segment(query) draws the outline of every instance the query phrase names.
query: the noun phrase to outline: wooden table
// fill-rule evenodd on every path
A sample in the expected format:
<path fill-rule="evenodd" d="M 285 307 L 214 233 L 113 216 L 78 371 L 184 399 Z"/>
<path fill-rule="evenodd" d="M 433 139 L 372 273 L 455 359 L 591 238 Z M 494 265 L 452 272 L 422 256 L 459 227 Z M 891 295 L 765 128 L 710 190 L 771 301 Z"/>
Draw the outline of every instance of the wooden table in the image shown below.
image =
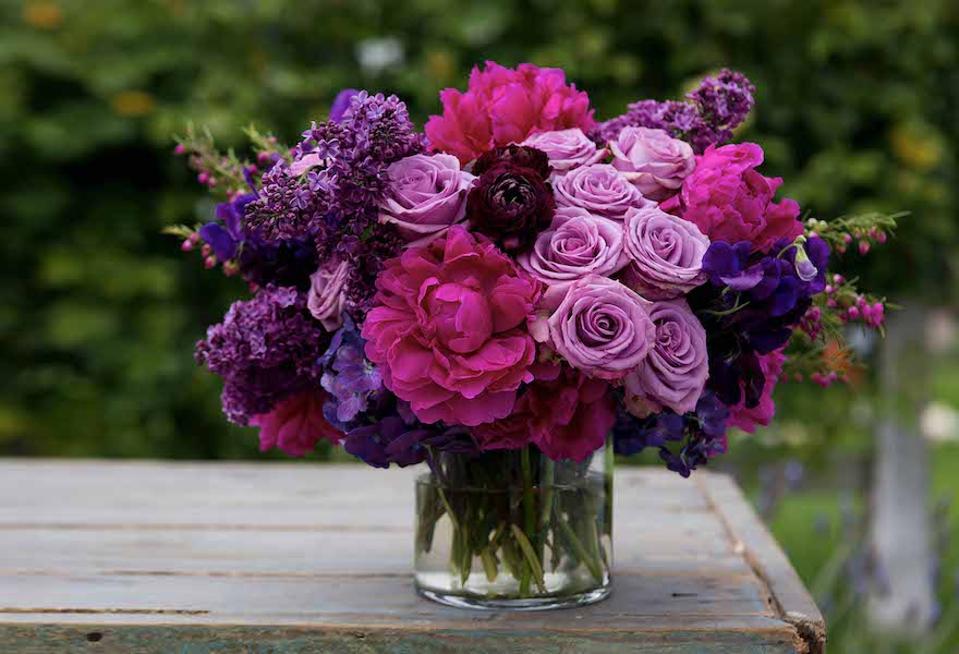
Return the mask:
<path fill-rule="evenodd" d="M 728 476 L 698 473 L 690 481 L 661 470 L 620 469 L 616 472 L 614 593 L 609 600 L 590 607 L 538 613 L 479 612 L 447 608 L 416 597 L 411 585 L 413 470 L 378 471 L 364 466 L 0 460 L 0 652 L 428 652 L 574 652 L 763 653 L 824 651 L 824 625 L 819 612 L 778 547 Z"/>

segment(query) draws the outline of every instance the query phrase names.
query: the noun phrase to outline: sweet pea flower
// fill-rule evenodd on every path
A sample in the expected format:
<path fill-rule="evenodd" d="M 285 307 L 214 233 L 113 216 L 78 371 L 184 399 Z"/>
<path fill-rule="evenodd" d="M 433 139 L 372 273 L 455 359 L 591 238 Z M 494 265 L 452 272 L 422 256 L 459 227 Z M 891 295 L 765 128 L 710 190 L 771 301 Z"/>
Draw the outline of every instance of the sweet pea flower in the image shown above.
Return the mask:
<path fill-rule="evenodd" d="M 610 142 L 609 147 L 613 156 L 612 165 L 623 173 L 625 177 L 635 185 L 645 197 L 658 202 L 666 199 L 678 192 L 683 180 L 695 169 L 695 158 L 692 147 L 684 141 L 673 138 L 663 130 L 640 127 L 626 127 L 621 131 L 616 139 Z"/>
<path fill-rule="evenodd" d="M 400 235 L 406 240 L 421 244 L 444 233 L 453 224 L 461 222 L 464 218 L 467 192 L 476 177 L 460 168 L 459 160 L 452 155 L 442 154 L 429 155 L 417 154 L 392 163 L 387 169 L 389 184 L 386 194 L 380 205 L 379 222 L 394 224 Z"/>

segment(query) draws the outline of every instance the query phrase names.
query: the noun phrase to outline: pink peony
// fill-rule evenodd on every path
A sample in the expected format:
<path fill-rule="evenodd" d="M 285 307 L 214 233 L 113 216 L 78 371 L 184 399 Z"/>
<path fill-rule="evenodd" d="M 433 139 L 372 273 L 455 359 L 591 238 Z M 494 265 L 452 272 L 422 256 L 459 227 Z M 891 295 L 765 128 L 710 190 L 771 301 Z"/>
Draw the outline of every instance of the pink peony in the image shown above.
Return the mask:
<path fill-rule="evenodd" d="M 504 419 L 474 429 L 473 434 L 482 449 L 515 449 L 533 441 L 548 457 L 555 460 L 570 459 L 581 462 L 602 445 L 615 420 L 615 407 L 608 384 L 602 380 L 592 379 L 568 367 L 555 365 L 537 366 L 536 381 L 529 385 L 517 403 L 514 413 Z"/>
<path fill-rule="evenodd" d="M 461 170 L 459 162 L 454 156 L 444 154 L 428 155 L 417 154 L 394 162 L 386 169 L 390 184 L 385 197 L 380 205 L 380 222 L 394 224 L 403 238 L 408 241 L 428 240 L 441 235 L 453 224 L 464 220 L 467 192 L 475 178 L 472 174 Z"/>
<path fill-rule="evenodd" d="M 555 174 L 561 175 L 576 167 L 600 162 L 607 154 L 606 148 L 599 148 L 578 128 L 571 129 L 536 133 L 526 139 L 522 144 L 545 152 L 548 157 L 550 165 Z"/>
<path fill-rule="evenodd" d="M 622 378 L 643 362 L 655 342 L 656 337 L 655 328 L 647 312 L 651 303 L 615 280 L 595 275 L 590 275 L 572 283 L 559 306 L 548 319 L 549 337 L 554 349 L 571 365 L 590 376 L 613 380 Z"/>
<path fill-rule="evenodd" d="M 656 342 L 651 352 L 635 371 L 626 377 L 627 406 L 641 417 L 651 412 L 657 412 L 666 407 L 678 414 L 693 411 L 703 391 L 708 375 L 708 362 L 705 330 L 684 299 L 655 302 L 648 313 L 656 328 Z M 642 407 L 638 412 L 635 407 Z"/>
<path fill-rule="evenodd" d="M 349 266 L 347 262 L 322 266 L 310 276 L 311 285 L 307 297 L 307 306 L 312 316 L 319 321 L 327 331 L 334 331 L 342 325 L 342 314 L 345 304 L 345 287 L 349 274 Z"/>
<path fill-rule="evenodd" d="M 424 127 L 431 149 L 456 155 L 464 165 L 495 146 L 521 142 L 532 133 L 578 127 L 587 132 L 595 125 L 587 94 L 566 83 L 565 74 L 560 68 L 540 68 L 531 64 L 520 64 L 514 71 L 488 60 L 482 70 L 474 66 L 466 93 L 453 89 L 445 89 L 440 94 L 443 110 L 443 116 L 431 116 Z"/>
<path fill-rule="evenodd" d="M 275 447 L 292 456 L 304 456 L 314 450 L 319 441 L 325 439 L 335 444 L 343 438 L 343 434 L 328 423 L 323 414 L 323 406 L 326 400 L 326 394 L 320 390 L 308 390 L 292 396 L 280 402 L 268 413 L 252 416 L 248 424 L 260 427 L 260 451 L 266 451 Z"/>
<path fill-rule="evenodd" d="M 526 328 L 527 317 L 531 315 L 541 292 L 540 283 L 516 267 L 511 260 L 484 238 L 477 239 L 461 226 L 452 226 L 445 237 L 434 240 L 428 246 L 409 248 L 399 257 L 388 261 L 376 280 L 377 292 L 374 308 L 368 314 L 362 329 L 367 357 L 381 368 L 385 384 L 398 398 L 408 401 L 414 414 L 425 423 L 443 422 L 473 426 L 505 417 L 513 410 L 518 387 L 533 378 L 529 370 L 535 356 L 535 345 Z"/>
<path fill-rule="evenodd" d="M 757 425 L 766 426 L 770 423 L 775 413 L 775 405 L 772 396 L 783 368 L 786 357 L 780 349 L 765 355 L 759 355 L 759 361 L 761 369 L 765 377 L 765 381 L 759 404 L 752 408 L 747 408 L 743 402 L 735 406 L 729 407 L 730 413 L 727 422 L 727 426 L 736 427 L 750 433 L 754 432 Z"/>
<path fill-rule="evenodd" d="M 613 155 L 612 165 L 623 173 L 640 191 L 645 197 L 657 201 L 661 201 L 675 194 L 681 186 L 683 181 L 695 168 L 695 157 L 691 146 L 685 142 L 671 137 L 663 130 L 640 127 L 625 127 L 616 139 L 610 142 L 610 149 Z"/>
<path fill-rule="evenodd" d="M 685 179 L 680 193 L 660 204 L 663 210 L 677 215 L 697 225 L 710 240 L 731 242 L 750 241 L 754 251 L 767 251 L 780 238 L 792 240 L 804 231 L 799 219 L 799 205 L 788 197 L 777 204 L 772 200 L 783 179 L 765 177 L 754 169 L 763 162 L 763 152 L 759 145 L 748 143 L 709 147 L 698 157 L 694 172 Z"/>

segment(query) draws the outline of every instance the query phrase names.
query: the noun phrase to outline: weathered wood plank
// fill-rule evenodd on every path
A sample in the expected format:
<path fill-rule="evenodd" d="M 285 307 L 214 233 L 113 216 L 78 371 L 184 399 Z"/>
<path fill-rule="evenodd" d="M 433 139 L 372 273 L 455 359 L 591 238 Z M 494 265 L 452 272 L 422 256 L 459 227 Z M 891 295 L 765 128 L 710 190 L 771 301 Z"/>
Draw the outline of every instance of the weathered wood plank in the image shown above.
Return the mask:
<path fill-rule="evenodd" d="M 616 474 L 614 594 L 610 600 L 591 607 L 544 614 L 481 613 L 450 609 L 417 598 L 411 588 L 413 479 L 419 470 L 378 471 L 356 466 L 1 461 L 0 466 L 0 651 L 88 651 L 94 641 L 98 651 L 214 651 L 472 651 L 788 652 L 814 651 L 818 614 L 786 560 L 728 478 L 704 474 L 695 484 L 661 471 L 622 470 Z"/>

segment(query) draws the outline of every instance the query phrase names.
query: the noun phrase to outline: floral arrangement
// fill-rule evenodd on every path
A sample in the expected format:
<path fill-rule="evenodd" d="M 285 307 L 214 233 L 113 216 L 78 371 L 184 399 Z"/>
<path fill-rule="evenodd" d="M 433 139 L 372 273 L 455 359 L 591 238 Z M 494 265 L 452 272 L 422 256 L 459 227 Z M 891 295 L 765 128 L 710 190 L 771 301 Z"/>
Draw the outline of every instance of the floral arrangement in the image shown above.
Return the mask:
<path fill-rule="evenodd" d="M 347 89 L 336 98 L 327 121 L 312 124 L 292 148 L 252 130 L 253 161 L 218 152 L 208 135 L 189 132 L 176 147 L 220 201 L 209 223 L 171 228 L 185 251 L 200 251 L 205 265 L 242 278 L 250 290 L 196 346 L 196 360 L 223 379 L 222 407 L 230 422 L 258 427 L 261 448 L 302 456 L 326 439 L 373 466 L 410 465 L 450 452 L 517 450 L 530 446 L 550 460 L 584 461 L 613 434 L 616 453 L 631 454 L 653 447 L 668 467 L 684 476 L 725 451 L 730 427 L 751 432 L 774 417 L 773 392 L 780 378 L 805 377 L 823 385 L 846 379 L 852 363 L 842 339 L 844 325 L 855 322 L 881 330 L 885 305 L 830 269 L 831 255 L 883 242 L 895 225 L 893 216 L 867 215 L 828 221 L 802 216 L 797 201 L 776 197 L 783 180 L 762 174 L 764 151 L 758 144 L 731 142 L 754 105 L 754 86 L 741 74 L 726 70 L 706 79 L 682 101 L 637 101 L 621 116 L 598 123 L 586 93 L 568 82 L 562 70 L 523 64 L 512 70 L 491 62 L 472 71 L 466 91 L 442 90 L 442 110 L 417 131 L 400 99 Z"/>

